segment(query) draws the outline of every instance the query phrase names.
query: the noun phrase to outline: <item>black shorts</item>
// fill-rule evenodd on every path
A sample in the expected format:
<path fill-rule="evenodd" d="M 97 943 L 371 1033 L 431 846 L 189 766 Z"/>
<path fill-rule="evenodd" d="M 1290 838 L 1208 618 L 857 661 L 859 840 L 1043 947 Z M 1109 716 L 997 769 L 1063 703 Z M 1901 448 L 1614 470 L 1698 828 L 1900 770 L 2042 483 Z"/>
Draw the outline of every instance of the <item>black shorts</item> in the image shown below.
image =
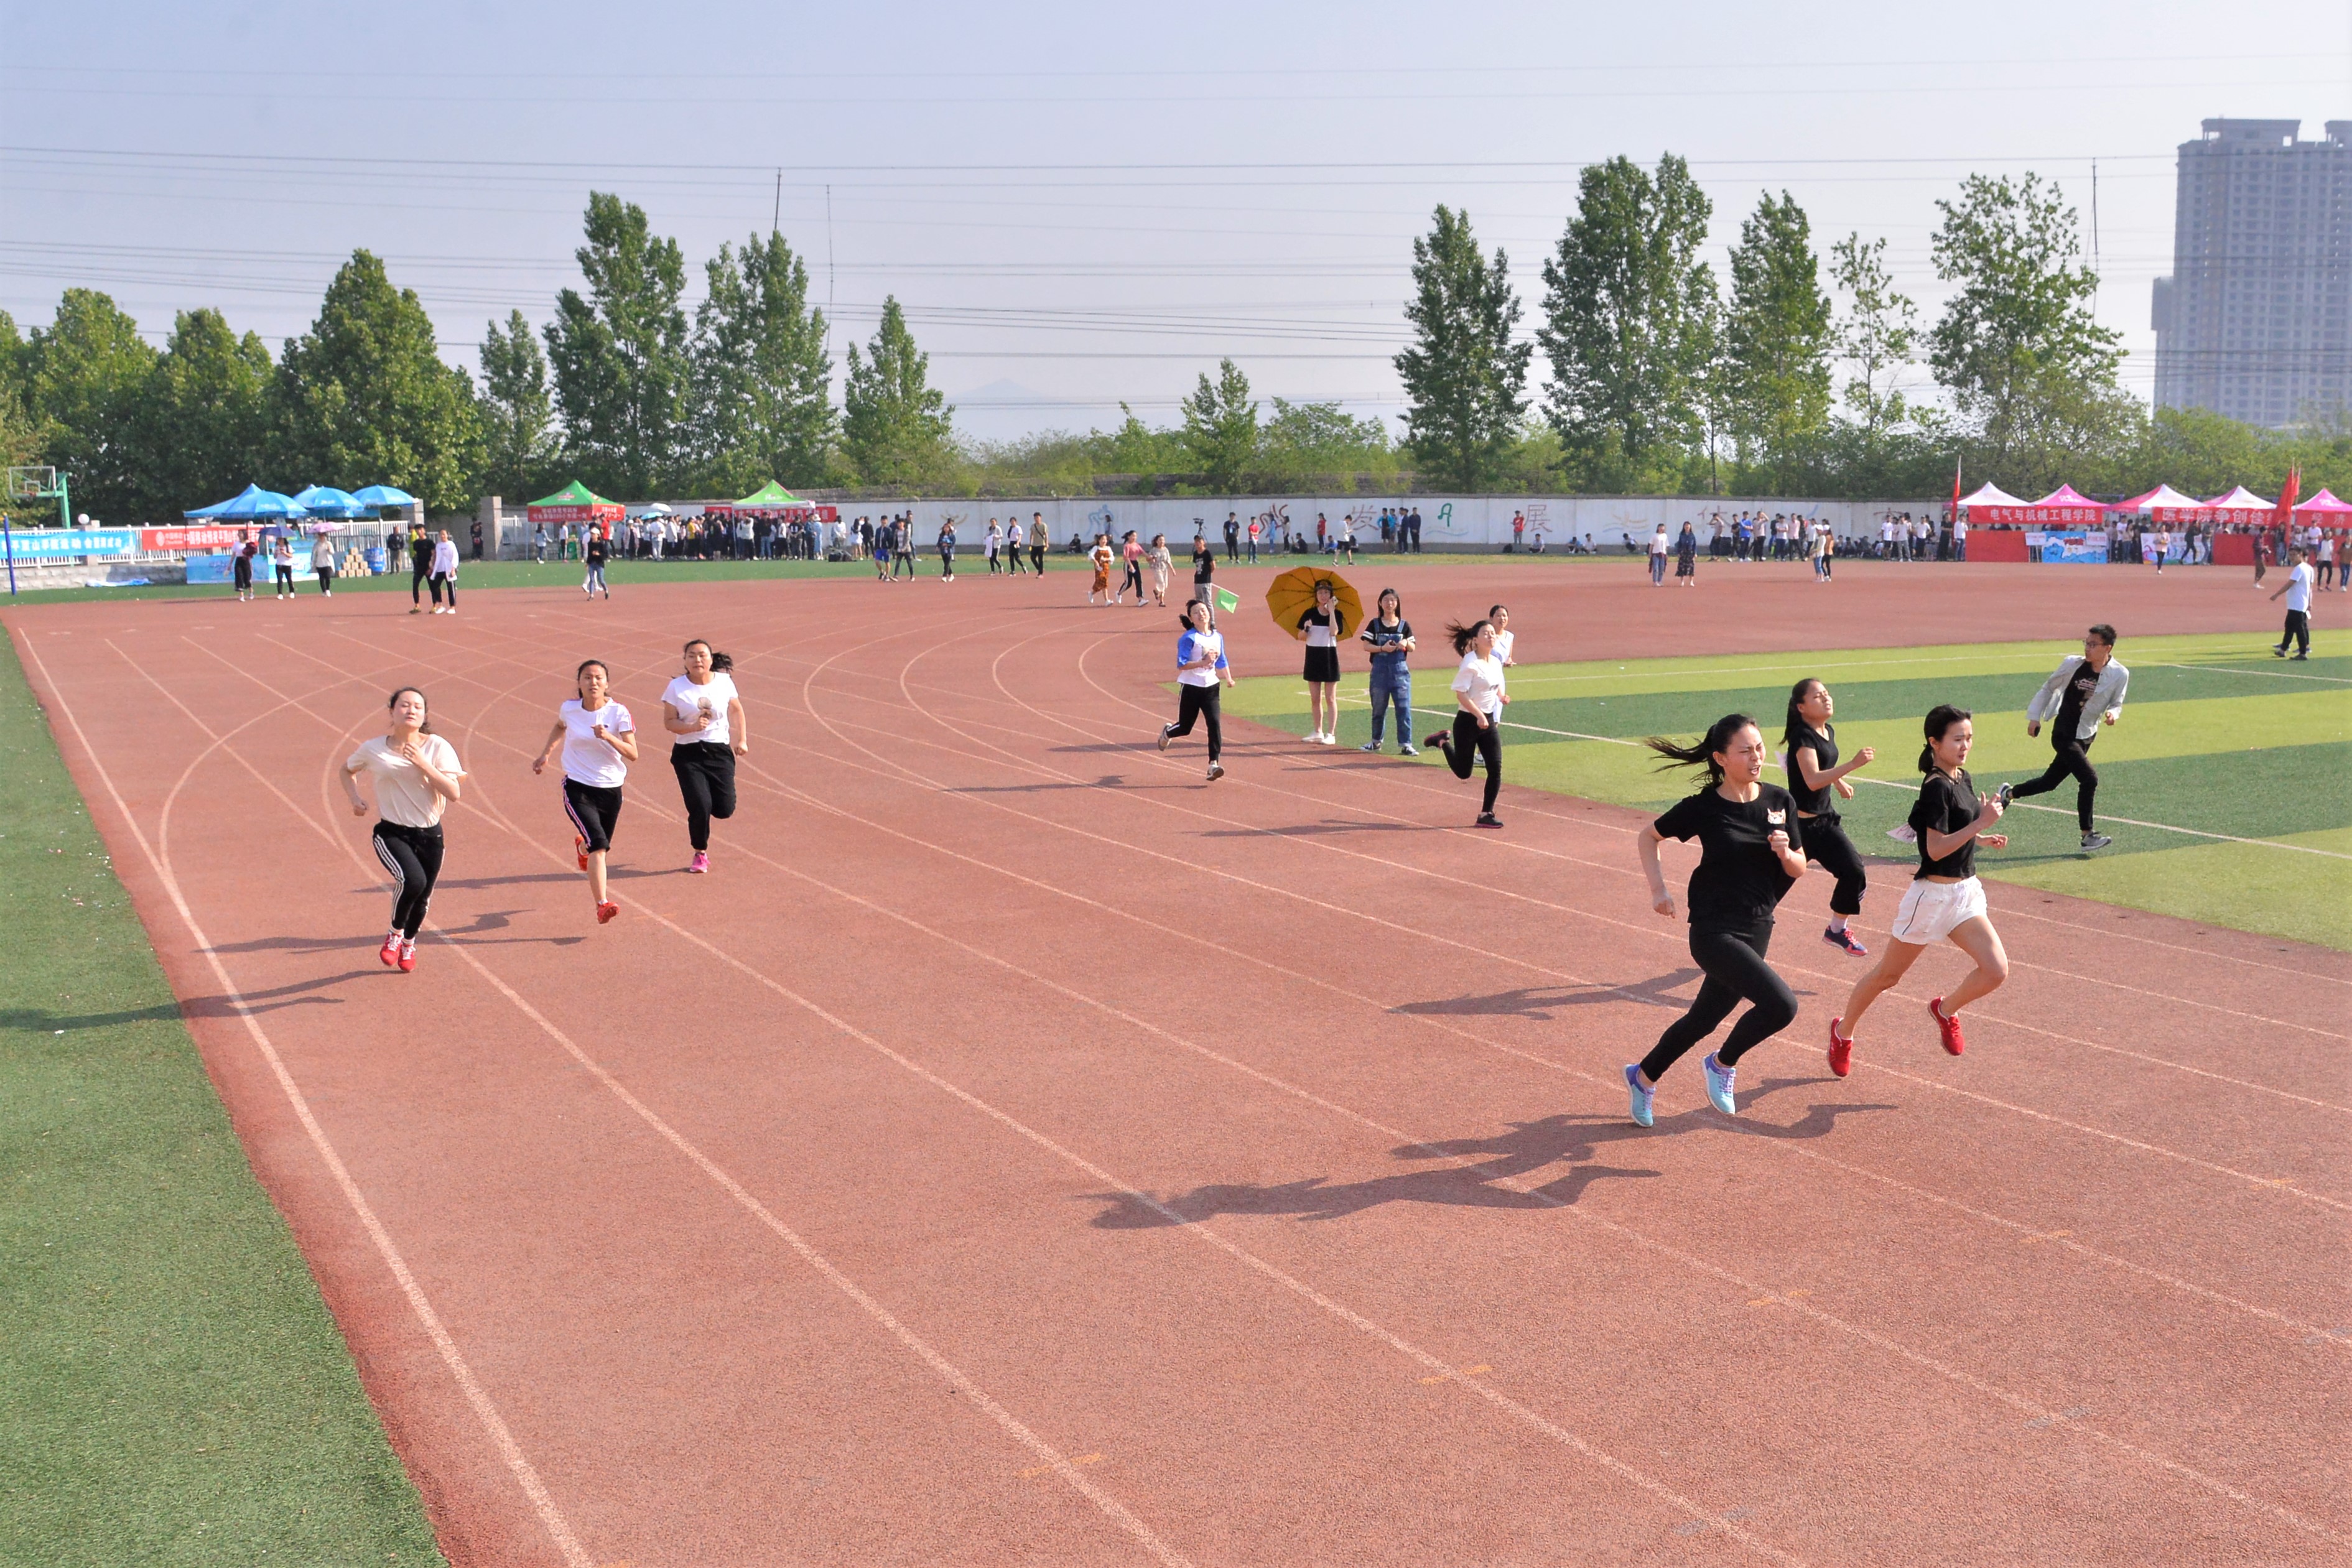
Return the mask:
<path fill-rule="evenodd" d="M 1305 652 L 1303 679 L 1311 684 L 1338 684 L 1340 674 L 1337 647 L 1308 646 Z"/>
<path fill-rule="evenodd" d="M 611 850 L 611 837 L 623 804 L 623 789 L 619 787 L 601 787 L 584 784 L 567 777 L 562 787 L 566 813 L 590 852 Z"/>

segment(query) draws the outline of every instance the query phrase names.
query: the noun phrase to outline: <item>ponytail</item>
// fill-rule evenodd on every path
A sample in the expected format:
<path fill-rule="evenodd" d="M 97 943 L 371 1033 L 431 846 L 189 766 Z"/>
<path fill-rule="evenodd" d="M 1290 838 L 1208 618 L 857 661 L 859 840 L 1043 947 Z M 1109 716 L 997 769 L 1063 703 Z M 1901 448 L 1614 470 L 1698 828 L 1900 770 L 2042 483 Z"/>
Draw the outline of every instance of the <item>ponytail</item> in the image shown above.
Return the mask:
<path fill-rule="evenodd" d="M 1801 731 L 1810 727 L 1801 717 L 1799 709 L 1809 689 L 1819 683 L 1817 677 L 1804 677 L 1795 684 L 1790 692 L 1787 706 L 1783 742 L 1784 750 L 1793 753 Z"/>
<path fill-rule="evenodd" d="M 1933 752 L 1933 743 L 1941 739 L 1954 724 L 1972 718 L 1972 711 L 1947 704 L 1933 707 L 1926 716 L 1923 727 L 1925 742 L 1917 761 L 1917 770 L 1924 775 L 1937 770 Z"/>
<path fill-rule="evenodd" d="M 1685 767 L 1705 768 L 1709 787 L 1721 785 L 1725 771 L 1716 756 L 1728 748 L 1730 739 L 1741 730 L 1755 724 L 1750 716 L 1735 712 L 1718 718 L 1700 739 L 1685 747 L 1658 735 L 1647 737 L 1643 743 L 1664 759 L 1658 766 L 1661 771 Z"/>
<path fill-rule="evenodd" d="M 715 673 L 730 672 L 733 666 L 731 657 L 725 653 L 716 650 L 707 639 L 697 638 L 690 640 L 682 646 L 682 653 L 697 645 L 701 645 L 710 652 L 711 669 Z"/>
<path fill-rule="evenodd" d="M 1492 630 L 1492 622 L 1482 618 L 1465 625 L 1457 622 L 1449 622 L 1444 632 L 1457 655 L 1466 654 L 1481 630 Z"/>

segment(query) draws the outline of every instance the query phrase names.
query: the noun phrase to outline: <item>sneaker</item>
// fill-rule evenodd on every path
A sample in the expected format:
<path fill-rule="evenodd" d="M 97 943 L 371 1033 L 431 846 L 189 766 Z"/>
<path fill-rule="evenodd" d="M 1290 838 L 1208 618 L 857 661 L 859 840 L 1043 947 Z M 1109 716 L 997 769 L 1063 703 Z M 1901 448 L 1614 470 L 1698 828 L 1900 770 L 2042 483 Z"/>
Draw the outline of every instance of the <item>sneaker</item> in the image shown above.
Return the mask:
<path fill-rule="evenodd" d="M 1838 947 L 1851 956 L 1858 957 L 1868 956 L 1866 947 L 1852 936 L 1850 930 L 1841 930 L 1834 928 L 1826 928 L 1822 937 L 1829 945 Z"/>
<path fill-rule="evenodd" d="M 1963 1053 L 1965 1047 L 1960 1022 L 1957 1018 L 1945 1016 L 1940 1005 L 1943 998 L 1939 996 L 1929 1000 L 1928 1009 L 1939 1030 L 1943 1049 L 1949 1054 L 1958 1056 Z"/>
<path fill-rule="evenodd" d="M 412 615 L 421 613 L 421 607 L 413 606 L 408 613 Z"/>
<path fill-rule="evenodd" d="M 1399 748 L 1400 755 L 1406 757 L 1413 757 L 1419 754 L 1416 747 L 1409 742 L 1401 742 Z"/>
<path fill-rule="evenodd" d="M 1500 830 L 1504 826 L 1499 819 L 1491 812 L 1480 813 L 1474 825 L 1478 828 Z"/>
<path fill-rule="evenodd" d="M 1172 724 L 1163 724 L 1157 741 L 1158 749 L 1163 752 L 1168 750 L 1172 742 L 1174 727 Z"/>
<path fill-rule="evenodd" d="M 2273 646 L 2271 651 L 2274 658 L 2284 658 L 2287 651 L 2284 645 Z"/>
<path fill-rule="evenodd" d="M 589 862 L 589 851 L 583 837 L 575 834 L 575 852 L 578 868 L 583 872 L 587 869 Z"/>
<path fill-rule="evenodd" d="M 1834 1076 L 1843 1077 L 1850 1075 L 1853 1040 L 1841 1032 L 1842 1018 L 1834 1018 L 1831 1020 L 1828 1064 Z"/>
<path fill-rule="evenodd" d="M 389 936 L 380 950 L 379 957 L 385 967 L 394 967 L 398 959 L 402 938 L 396 934 Z"/>
<path fill-rule="evenodd" d="M 397 954 L 397 967 L 403 973 L 411 972 L 415 969 L 416 962 L 416 952 L 415 941 L 404 940 Z"/>
<path fill-rule="evenodd" d="M 2307 662 L 2308 654 L 2302 653 L 2298 653 L 2290 657 L 2287 662 Z"/>
<path fill-rule="evenodd" d="M 709 859 L 707 852 L 697 851 L 694 854 L 688 869 L 689 873 L 707 873 L 709 870 Z"/>
<path fill-rule="evenodd" d="M 610 923 L 620 912 L 618 904 L 610 901 L 598 904 L 595 907 L 596 917 L 599 924 Z"/>
<path fill-rule="evenodd" d="M 1209 766 L 1206 772 L 1206 779 L 1212 783 L 1224 776 L 1225 771 L 1221 763 L 1212 762 Z"/>
<path fill-rule="evenodd" d="M 2080 847 L 2086 852 L 2103 849 L 2112 844 L 2113 841 L 2110 836 L 2096 832 L 2087 832 L 2083 835 Z"/>
<path fill-rule="evenodd" d="M 1653 1106 L 1654 1085 L 1644 1084 L 1640 1075 L 1639 1063 L 1625 1065 L 1624 1075 L 1629 1089 L 1631 1118 L 1636 1125 L 1647 1128 L 1654 1124 Z"/>
<path fill-rule="evenodd" d="M 1702 1065 L 1707 1096 L 1716 1109 L 1727 1115 L 1736 1115 L 1738 1110 L 1735 1096 L 1736 1068 L 1724 1066 L 1719 1063 L 1715 1054 L 1711 1052 L 1703 1061 Z"/>
<path fill-rule="evenodd" d="M 1381 748 L 1381 744 L 1377 739 L 1366 743 L 1357 748 L 1361 752 L 1369 754 L 1377 754 Z"/>
<path fill-rule="evenodd" d="M 1998 800 L 2005 812 L 2011 805 L 2014 796 L 2014 784 L 2010 782 L 2004 782 L 1998 789 Z"/>

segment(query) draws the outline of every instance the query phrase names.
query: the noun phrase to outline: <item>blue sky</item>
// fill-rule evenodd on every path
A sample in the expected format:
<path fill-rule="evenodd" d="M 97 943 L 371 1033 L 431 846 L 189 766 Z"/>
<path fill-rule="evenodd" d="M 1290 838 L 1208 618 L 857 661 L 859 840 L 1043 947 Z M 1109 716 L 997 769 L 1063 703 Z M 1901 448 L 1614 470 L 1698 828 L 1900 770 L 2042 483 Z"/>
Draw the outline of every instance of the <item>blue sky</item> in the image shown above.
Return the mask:
<path fill-rule="evenodd" d="M 1810 210 L 1821 245 L 1850 230 L 1887 237 L 1898 277 L 1930 316 L 1939 294 L 1927 255 L 1935 202 L 1969 172 L 2040 172 L 2059 181 L 2088 221 L 2096 158 L 2103 316 L 2135 350 L 2126 379 L 2147 390 L 2149 279 L 2169 267 L 2174 148 L 2207 117 L 2352 119 L 2352 7 L 2314 0 L 1909 7 L 1877 5 L 1197 5 L 1191 7 L 669 5 L 27 4 L 8 0 L 0 70 L 0 307 L 34 326 L 70 283 L 107 288 L 160 340 L 176 309 L 210 303 L 273 340 L 305 327 L 339 259 L 364 245 L 425 298 L 452 360 L 470 364 L 486 319 L 517 307 L 539 321 L 567 281 L 587 191 L 620 191 L 683 243 L 694 272 L 719 244 L 779 222 L 835 304 L 836 342 L 868 334 L 885 293 L 898 295 L 950 392 L 1000 386 L 1000 406 L 966 409 L 982 434 L 1109 422 L 1121 397 L 1159 423 L 1201 370 L 1231 353 L 1262 391 L 1391 413 L 1410 244 L 1437 201 L 1467 207 L 1485 242 L 1504 245 L 1532 308 L 1540 261 L 1570 209 L 1579 162 L 1681 152 L 1715 199 L 1718 251 L 1763 189 L 1789 189 Z"/>

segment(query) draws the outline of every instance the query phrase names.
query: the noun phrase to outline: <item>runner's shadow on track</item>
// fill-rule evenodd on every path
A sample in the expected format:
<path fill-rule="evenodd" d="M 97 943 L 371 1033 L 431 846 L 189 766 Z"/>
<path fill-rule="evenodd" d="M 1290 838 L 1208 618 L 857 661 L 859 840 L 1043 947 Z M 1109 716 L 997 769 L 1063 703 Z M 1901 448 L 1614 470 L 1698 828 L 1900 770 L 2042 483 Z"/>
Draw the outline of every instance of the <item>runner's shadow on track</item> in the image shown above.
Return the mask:
<path fill-rule="evenodd" d="M 1083 1196 L 1108 1206 L 1091 1223 L 1100 1228 L 1139 1229 L 1200 1222 L 1223 1215 L 1292 1216 L 1303 1220 L 1337 1219 L 1396 1201 L 1505 1209 L 1548 1210 L 1571 1206 L 1598 1179 L 1653 1179 L 1664 1174 L 1656 1170 L 1572 1162 L 1591 1159 L 1603 1145 L 1654 1134 L 1617 1121 L 1562 1114 L 1522 1124 L 1496 1137 L 1437 1141 L 1391 1150 L 1394 1158 L 1419 1161 L 1483 1155 L 1479 1161 L 1334 1185 L 1320 1176 L 1276 1185 L 1216 1184 L 1161 1199 L 1145 1195 L 1100 1193 Z M 1552 1181 L 1528 1190 L 1496 1184 L 1566 1162 L 1570 1168 Z"/>
<path fill-rule="evenodd" d="M 1710 1115 L 1707 1119 L 1715 1124 L 1748 1135 L 1784 1141 L 1802 1141 L 1826 1136 L 1834 1131 L 1837 1119 L 1843 1114 L 1897 1110 L 1902 1106 L 1886 1103 L 1822 1103 L 1809 1104 L 1803 1116 L 1792 1124 L 1778 1124 L 1746 1114 L 1735 1119 Z M 1834 1083 L 1834 1078 L 1813 1076 L 1769 1079 L 1750 1090 L 1743 1088 L 1738 1095 L 1743 1113 L 1753 1113 L 1758 1103 L 1772 1094 Z"/>
<path fill-rule="evenodd" d="M 1403 1004 L 1387 1009 L 1393 1014 L 1415 1016 L 1511 1016 L 1549 1022 L 1555 1008 L 1600 1004 L 1619 999 L 1677 1010 L 1686 1009 L 1688 1001 L 1664 994 L 1694 980 L 1700 972 L 1695 967 L 1686 967 L 1635 985 L 1606 988 L 1528 987 L 1494 993 Z"/>
<path fill-rule="evenodd" d="M 184 1018 L 234 1018 L 244 1012 L 259 1013 L 304 1005 L 342 1006 L 342 998 L 302 994 L 351 980 L 366 978 L 373 970 L 356 969 L 346 973 L 243 994 L 243 1008 L 226 995 L 189 998 L 184 1003 L 169 1003 L 109 1012 L 77 1014 L 34 1009 L 0 1009 L 0 1030 L 16 1029 L 51 1034 L 144 1021 L 175 1021 Z"/>
<path fill-rule="evenodd" d="M 382 938 L 372 932 L 353 936 L 289 936 L 257 938 L 241 943 L 220 945 L 207 950 L 215 954 L 247 954 L 268 951 L 310 952 L 375 946 Z M 439 928 L 438 935 L 446 937 L 465 937 L 509 929 L 513 916 L 525 911 L 487 911 L 477 915 L 471 925 Z M 518 942 L 555 941 L 567 945 L 572 939 L 512 938 Z M 372 888 L 358 891 L 380 894 L 383 889 Z M 455 884 L 444 882 L 436 885 L 436 891 Z M 550 879 L 569 882 L 576 879 L 567 876 Z"/>

